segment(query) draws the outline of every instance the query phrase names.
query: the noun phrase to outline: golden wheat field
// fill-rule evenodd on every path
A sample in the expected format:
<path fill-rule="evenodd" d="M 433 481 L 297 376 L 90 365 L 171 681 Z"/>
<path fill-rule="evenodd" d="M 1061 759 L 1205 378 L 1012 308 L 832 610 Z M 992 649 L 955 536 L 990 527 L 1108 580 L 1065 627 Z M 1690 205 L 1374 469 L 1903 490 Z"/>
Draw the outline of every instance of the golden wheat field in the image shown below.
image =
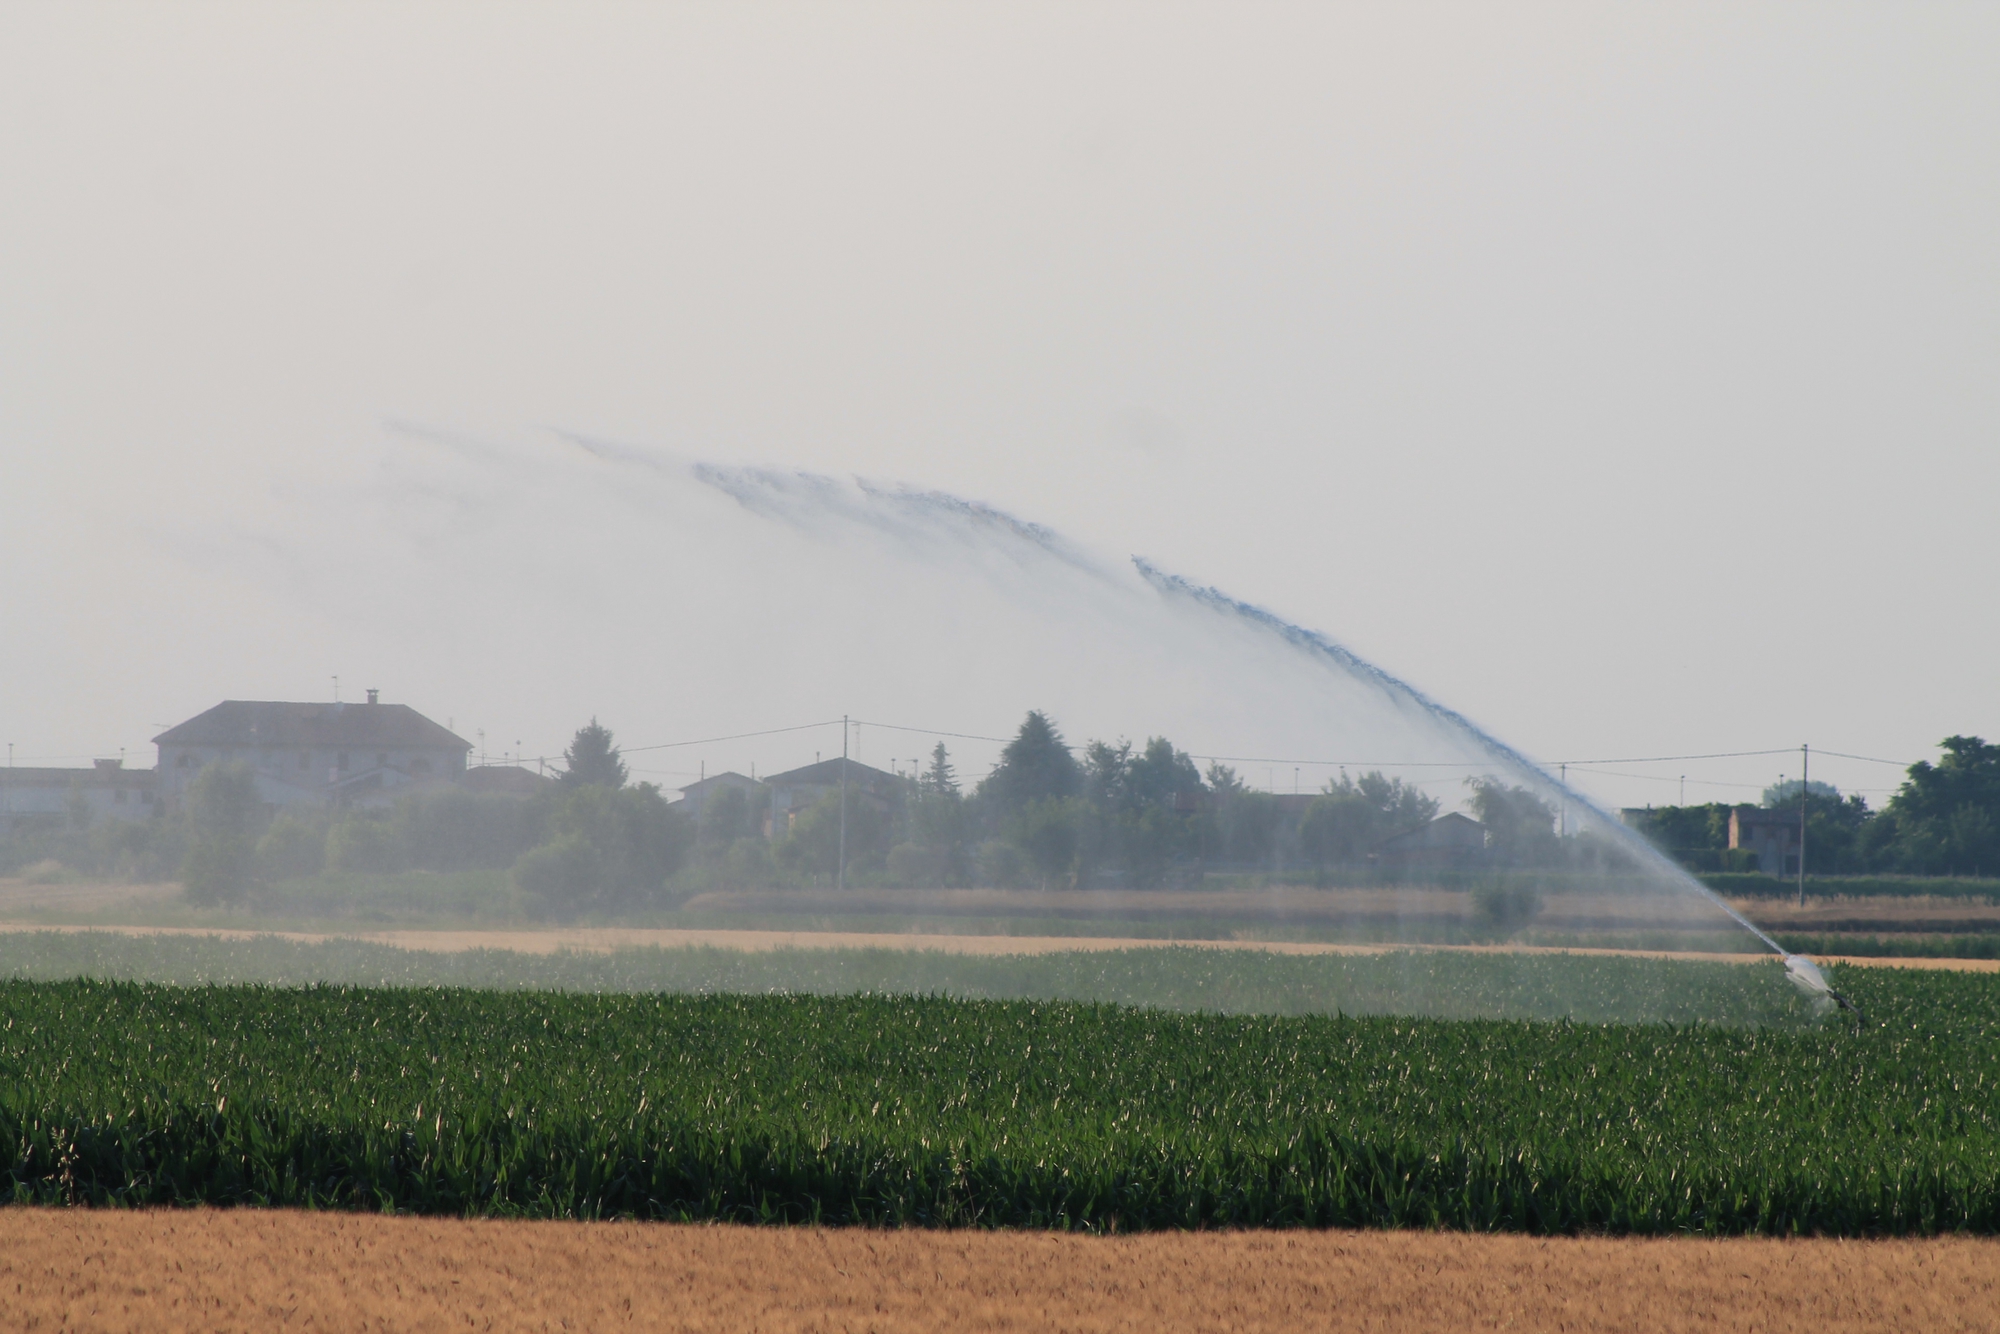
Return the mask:
<path fill-rule="evenodd" d="M 18 1330 L 464 1330 L 869 1331 L 1377 1331 L 1394 1334 L 1466 1329 L 1713 1331 L 1993 1330 L 2000 1327 L 2000 1240 L 1873 1241 L 1544 1238 L 1408 1232 L 1222 1232 L 1110 1238 L 1014 1232 L 885 1231 L 420 1219 L 271 1211 L 65 1211 L 0 1209 L 0 1321 Z"/>

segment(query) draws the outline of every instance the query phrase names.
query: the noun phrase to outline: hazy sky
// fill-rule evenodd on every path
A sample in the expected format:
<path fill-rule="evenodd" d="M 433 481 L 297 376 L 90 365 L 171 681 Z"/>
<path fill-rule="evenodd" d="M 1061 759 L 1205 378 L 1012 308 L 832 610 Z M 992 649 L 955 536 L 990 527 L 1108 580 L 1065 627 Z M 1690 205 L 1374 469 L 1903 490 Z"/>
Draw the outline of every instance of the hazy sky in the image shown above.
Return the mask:
<path fill-rule="evenodd" d="M 1114 614 L 1078 633 L 1006 609 L 1033 589 L 966 556 L 907 571 L 837 529 L 802 535 L 704 489 L 581 451 L 564 432 L 673 455 L 941 489 L 1052 527 L 1111 568 L 1135 552 L 1330 634 L 1548 761 L 1813 746 L 1908 761 L 1953 731 L 2000 737 L 2000 9 L 1990 5 L 1119 5 L 0 5 L 0 729 L 22 763 L 151 756 L 149 736 L 225 697 L 315 699 L 375 686 L 499 750 L 555 751 L 594 712 L 634 746 L 856 715 L 989 734 L 1046 705 L 1074 737 L 1154 730 L 1220 754 L 1281 746 L 1300 685 L 1160 674 L 1120 696 Z M 1603 767 L 1578 783 L 1614 802 L 1744 798 L 1796 762 L 1782 756 Z M 839 730 L 648 754 L 652 775 L 809 761 Z M 1827 758 L 1814 775 L 1860 789 L 1893 786 L 1895 769 Z M 913 753 L 870 738 L 864 760 Z"/>

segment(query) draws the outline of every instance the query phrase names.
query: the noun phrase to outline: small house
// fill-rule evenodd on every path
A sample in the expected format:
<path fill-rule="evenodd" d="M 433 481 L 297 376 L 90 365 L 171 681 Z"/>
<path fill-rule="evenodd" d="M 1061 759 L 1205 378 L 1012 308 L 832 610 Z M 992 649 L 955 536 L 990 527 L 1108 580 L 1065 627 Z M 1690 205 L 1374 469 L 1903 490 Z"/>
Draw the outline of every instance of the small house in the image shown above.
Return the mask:
<path fill-rule="evenodd" d="M 767 777 L 762 784 L 770 793 L 767 832 L 773 840 L 789 830 L 793 819 L 827 794 L 840 791 L 844 769 L 849 799 L 868 802 L 885 811 L 902 797 L 906 781 L 894 775 L 847 758 L 839 757 Z"/>
<path fill-rule="evenodd" d="M 1732 809 L 1729 823 L 1728 846 L 1732 849 L 1749 849 L 1755 853 L 1760 872 L 1776 877 L 1795 877 L 1799 871 L 1801 815 L 1797 809 L 1773 809 L 1744 805 Z"/>
<path fill-rule="evenodd" d="M 1405 869 L 1456 869 L 1477 866 L 1487 858 L 1487 827 L 1465 815 L 1453 812 L 1438 817 L 1422 827 L 1388 839 L 1377 848 L 1376 859 L 1381 866 Z"/>

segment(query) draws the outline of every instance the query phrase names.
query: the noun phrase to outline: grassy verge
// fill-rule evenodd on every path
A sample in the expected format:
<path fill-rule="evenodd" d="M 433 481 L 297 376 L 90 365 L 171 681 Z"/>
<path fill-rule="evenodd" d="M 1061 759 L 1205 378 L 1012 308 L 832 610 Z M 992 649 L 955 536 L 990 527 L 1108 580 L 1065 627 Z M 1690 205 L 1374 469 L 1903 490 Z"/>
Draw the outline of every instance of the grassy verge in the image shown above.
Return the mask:
<path fill-rule="evenodd" d="M 2 1184 L 15 1201 L 112 1205 L 264 1204 L 466 1214 L 1093 1228 L 1332 1225 L 1564 1231 L 1865 1234 L 2000 1231 L 2000 978 L 1858 970 L 1839 977 L 1871 1022 L 1792 1030 L 1319 1017 L 1234 1017 L 1107 1006 L 898 997 L 618 996 L 460 990 L 191 988 L 89 982 L 0 984 L 0 1141 L 10 1146 Z"/>

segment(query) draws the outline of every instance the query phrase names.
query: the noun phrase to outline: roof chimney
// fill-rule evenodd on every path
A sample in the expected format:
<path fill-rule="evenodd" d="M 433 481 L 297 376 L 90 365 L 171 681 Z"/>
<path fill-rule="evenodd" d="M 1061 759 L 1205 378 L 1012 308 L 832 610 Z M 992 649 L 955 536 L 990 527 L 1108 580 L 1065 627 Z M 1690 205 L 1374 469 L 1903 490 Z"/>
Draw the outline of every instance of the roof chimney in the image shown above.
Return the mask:
<path fill-rule="evenodd" d="M 379 702 L 379 690 L 371 688 L 366 691 L 367 704 L 374 705 Z"/>

